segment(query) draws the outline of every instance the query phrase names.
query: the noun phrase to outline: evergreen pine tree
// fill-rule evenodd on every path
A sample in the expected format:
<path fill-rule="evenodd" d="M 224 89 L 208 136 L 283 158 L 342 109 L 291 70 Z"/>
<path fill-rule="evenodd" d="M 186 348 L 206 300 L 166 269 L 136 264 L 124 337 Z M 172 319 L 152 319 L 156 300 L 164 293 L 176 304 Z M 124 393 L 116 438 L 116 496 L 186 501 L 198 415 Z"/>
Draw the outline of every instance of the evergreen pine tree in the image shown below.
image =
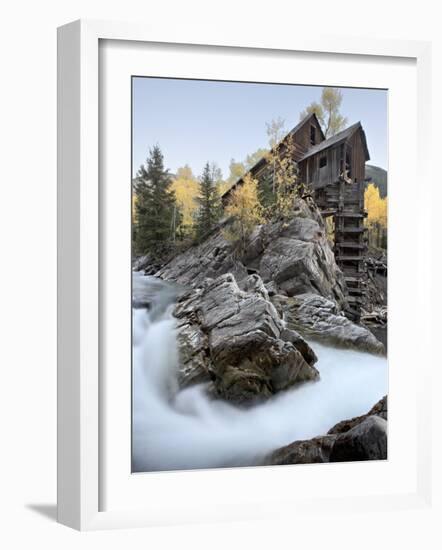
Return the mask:
<path fill-rule="evenodd" d="M 258 185 L 258 190 L 259 200 L 263 207 L 266 208 L 271 206 L 275 204 L 276 200 L 276 195 L 273 188 L 274 187 L 273 180 L 273 167 L 269 164 L 266 169 L 263 175 L 259 178 Z"/>
<path fill-rule="evenodd" d="M 179 224 L 179 216 L 174 193 L 170 190 L 171 178 L 168 171 L 164 167 L 163 156 L 158 144 L 150 150 L 146 165 L 142 165 L 137 173 L 136 184 L 136 201 L 135 205 L 136 213 L 135 252 L 143 255 L 149 253 L 158 256 L 168 252 L 174 243 L 177 228 Z"/>
<path fill-rule="evenodd" d="M 206 163 L 201 177 L 200 178 L 200 190 L 197 199 L 199 206 L 196 216 L 196 222 L 195 226 L 197 239 L 201 239 L 206 234 L 215 226 L 221 214 L 221 208 L 220 199 L 216 183 L 214 179 L 214 172 L 209 163 Z"/>

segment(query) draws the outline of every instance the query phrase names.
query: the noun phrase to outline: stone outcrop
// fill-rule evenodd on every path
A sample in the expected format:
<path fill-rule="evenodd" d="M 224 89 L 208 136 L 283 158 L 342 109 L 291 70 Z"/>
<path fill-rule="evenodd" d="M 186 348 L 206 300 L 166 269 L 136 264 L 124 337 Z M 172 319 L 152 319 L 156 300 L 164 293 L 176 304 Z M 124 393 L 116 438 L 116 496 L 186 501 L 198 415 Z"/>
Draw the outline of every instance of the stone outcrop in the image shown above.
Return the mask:
<path fill-rule="evenodd" d="M 387 401 L 387 396 L 384 396 L 380 401 L 373 406 L 373 407 L 367 414 L 350 419 L 341 421 L 331 428 L 327 433 L 330 434 L 337 434 L 344 433 L 348 431 L 365 420 L 367 417 L 374 415 L 378 416 L 384 419 L 384 420 L 388 420 Z"/>
<path fill-rule="evenodd" d="M 363 460 L 381 460 L 387 458 L 387 421 L 377 415 L 367 416 L 367 418 L 346 432 L 337 437 L 330 452 L 330 462 L 362 461 Z"/>
<path fill-rule="evenodd" d="M 261 283 L 260 293 L 266 301 L 269 297 L 287 323 L 287 327 L 308 339 L 313 338 L 335 346 L 349 347 L 374 353 L 384 353 L 384 347 L 368 329 L 357 325 L 346 318 L 343 312 L 346 306 L 346 288 L 343 275 L 336 263 L 319 211 L 312 200 L 297 199 L 294 204 L 293 217 L 289 220 L 280 220 L 256 227 L 250 238 L 245 254 L 239 257 L 224 236 L 224 229 L 230 224 L 227 218 L 199 244 L 191 247 L 173 258 L 154 274 L 158 277 L 175 282 L 188 288 L 199 289 L 207 279 L 214 279 L 231 272 L 241 289 L 247 292 L 246 284 L 250 284 L 249 274 L 259 275 Z M 146 268 L 148 273 L 152 273 L 152 267 Z M 148 261 L 144 258 L 143 265 Z"/>
<path fill-rule="evenodd" d="M 267 398 L 277 392 L 304 381 L 317 379 L 320 375 L 314 365 L 317 357 L 302 337 L 294 331 L 285 329 L 278 312 L 268 298 L 267 291 L 258 275 L 251 275 L 243 281 L 241 290 L 232 274 L 225 274 L 213 280 L 208 280 L 199 288 L 184 294 L 178 302 L 174 314 L 177 319 L 178 339 L 182 365 L 179 378 L 182 386 L 203 381 L 210 381 L 214 395 L 238 404 L 247 404 Z"/>
<path fill-rule="evenodd" d="M 307 293 L 315 293 L 337 301 L 341 305 L 345 305 L 345 284 L 342 273 L 336 264 L 333 252 L 330 246 L 322 220 L 313 202 L 308 203 L 303 200 L 298 200 L 295 205 L 293 218 L 289 221 L 280 221 L 261 228 L 253 235 L 244 260 L 247 265 L 256 269 L 266 284 L 274 283 L 280 293 L 290 296 Z"/>
<path fill-rule="evenodd" d="M 223 228 L 229 224 L 229 220 L 224 220 L 201 244 L 193 246 L 167 263 L 156 275 L 166 280 L 171 280 L 184 285 L 198 286 L 207 278 L 213 278 L 229 272 L 234 274 L 235 278 L 239 282 L 253 272 L 259 274 L 266 285 L 273 285 L 272 293 L 281 292 L 290 296 L 310 292 L 317 293 L 335 300 L 340 304 L 345 304 L 345 283 L 342 274 L 337 265 L 323 226 L 322 219 L 313 201 L 298 199 L 294 205 L 293 218 L 289 220 L 282 220 L 256 227 L 251 237 L 245 254 L 240 258 L 236 257 L 231 244 L 224 238 Z"/>
<path fill-rule="evenodd" d="M 366 328 L 352 322 L 341 312 L 336 302 L 313 293 L 308 293 L 292 297 L 276 295 L 271 298 L 273 303 L 286 322 L 288 327 L 292 328 L 300 333 L 307 339 L 314 339 L 335 346 L 360 350 L 382 355 L 385 351 L 383 344 Z"/>
<path fill-rule="evenodd" d="M 309 440 L 296 441 L 275 451 L 265 459 L 264 465 L 295 464 L 374 460 L 383 460 L 387 458 L 387 396 L 385 396 L 365 415 L 340 422 L 330 429 L 326 435 L 316 437 Z"/>
<path fill-rule="evenodd" d="M 227 273 L 232 273 L 238 281 L 246 277 L 248 273 L 244 265 L 238 260 L 234 258 L 231 244 L 224 238 L 223 229 L 227 222 L 226 221 L 204 239 L 202 243 L 192 246 L 172 259 L 156 272 L 156 276 L 166 280 L 170 280 L 182 285 L 195 288 L 199 286 L 208 278 L 214 278 Z"/>
<path fill-rule="evenodd" d="M 326 435 L 307 440 L 298 441 L 281 448 L 276 451 L 266 460 L 265 464 L 270 465 L 307 464 L 316 463 L 324 463 L 330 461 L 330 454 L 337 436 L 335 435 Z"/>
<path fill-rule="evenodd" d="M 152 275 L 156 273 L 162 267 L 162 262 L 157 258 L 150 254 L 137 257 L 133 262 L 132 267 L 133 271 L 143 271 L 147 275 Z"/>

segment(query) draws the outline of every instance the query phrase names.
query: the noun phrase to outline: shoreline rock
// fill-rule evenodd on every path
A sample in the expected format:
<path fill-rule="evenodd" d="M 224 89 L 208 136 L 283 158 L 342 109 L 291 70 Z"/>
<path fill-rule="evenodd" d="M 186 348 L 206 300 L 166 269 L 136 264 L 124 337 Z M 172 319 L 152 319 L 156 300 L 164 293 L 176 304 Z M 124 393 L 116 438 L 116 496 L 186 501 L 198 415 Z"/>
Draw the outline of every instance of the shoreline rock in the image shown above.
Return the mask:
<path fill-rule="evenodd" d="M 288 326 L 301 334 L 304 338 L 311 339 L 338 347 L 347 348 L 377 354 L 385 354 L 385 349 L 382 343 L 366 328 L 352 322 L 341 312 L 337 303 L 316 294 L 309 293 L 290 298 L 286 296 L 278 295 L 274 296 L 270 299 L 285 320 Z"/>
<path fill-rule="evenodd" d="M 337 437 L 330 452 L 329 461 L 334 462 L 362 461 L 369 460 L 383 460 L 387 459 L 387 421 L 380 417 L 375 415 L 371 415 L 355 426 Z"/>
<path fill-rule="evenodd" d="M 249 276 L 242 286 L 248 290 L 242 290 L 232 274 L 225 274 L 214 280 L 207 280 L 201 288 L 186 293 L 177 303 L 174 314 L 177 319 L 177 330 L 181 364 L 179 380 L 182 387 L 198 382 L 211 382 L 215 396 L 237 404 L 250 404 L 265 399 L 298 383 L 318 379 L 320 374 L 314 365 L 317 359 L 313 351 L 304 339 L 294 331 L 286 330 L 274 306 L 268 299 L 266 290 L 260 278 L 256 275 Z"/>
<path fill-rule="evenodd" d="M 367 417 L 374 415 L 378 416 L 384 419 L 384 420 L 388 420 L 388 411 L 387 396 L 385 396 L 378 402 L 377 402 L 367 414 L 341 421 L 334 426 L 328 430 L 327 434 L 339 434 L 344 433 L 348 431 L 365 420 Z"/>
<path fill-rule="evenodd" d="M 367 414 L 339 422 L 324 435 L 307 440 L 300 440 L 275 450 L 263 460 L 263 465 L 300 464 L 372 460 L 387 460 L 387 396 L 384 396 Z"/>

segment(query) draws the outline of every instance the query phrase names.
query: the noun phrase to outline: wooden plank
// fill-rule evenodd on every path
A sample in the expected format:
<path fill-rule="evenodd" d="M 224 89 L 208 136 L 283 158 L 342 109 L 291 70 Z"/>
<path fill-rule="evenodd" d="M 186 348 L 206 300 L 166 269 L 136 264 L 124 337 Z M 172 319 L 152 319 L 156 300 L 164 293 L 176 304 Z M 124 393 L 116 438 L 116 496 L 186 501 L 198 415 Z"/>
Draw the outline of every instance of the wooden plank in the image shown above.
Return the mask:
<path fill-rule="evenodd" d="M 347 283 L 350 282 L 362 282 L 366 283 L 363 280 L 365 276 L 365 273 L 354 274 L 350 275 L 345 275 L 345 272 L 344 274 L 344 278 Z"/>
<path fill-rule="evenodd" d="M 348 233 L 353 234 L 362 233 L 368 230 L 367 229 L 366 227 L 345 227 L 340 230 L 339 229 L 339 233 Z"/>
<path fill-rule="evenodd" d="M 336 241 L 335 246 L 342 248 L 350 248 L 363 250 L 367 248 L 366 244 L 363 244 L 351 242 L 347 241 L 348 242 L 337 242 Z"/>
<path fill-rule="evenodd" d="M 351 295 L 347 297 L 347 301 L 352 304 L 360 304 L 362 301 L 362 297 L 358 296 L 351 296 Z"/>
<path fill-rule="evenodd" d="M 359 212 L 353 212 L 343 211 L 345 212 L 340 212 L 339 215 L 340 217 L 349 218 L 359 218 L 357 219 L 365 218 L 367 214 L 363 213 L 363 214 Z"/>
<path fill-rule="evenodd" d="M 345 256 L 337 256 L 336 259 L 338 261 L 362 261 L 364 260 L 364 256 L 363 255 L 357 256 L 347 256 L 343 255 Z"/>
<path fill-rule="evenodd" d="M 349 294 L 351 296 L 362 296 L 364 293 L 365 295 L 365 290 L 361 288 L 348 288 Z"/>
<path fill-rule="evenodd" d="M 341 151 L 336 150 L 337 158 L 327 157 L 327 166 L 336 164 L 338 177 L 333 183 L 326 183 L 325 178 L 332 178 L 332 173 L 325 174 L 325 169 L 319 170 L 319 157 L 310 159 L 310 167 L 313 180 L 320 179 L 320 187 L 316 192 L 316 200 L 323 217 L 334 216 L 335 241 L 334 246 L 335 259 L 343 272 L 347 287 L 347 299 L 349 304 L 346 313 L 357 322 L 360 317 L 360 309 L 366 289 L 366 275 L 363 263 L 367 247 L 364 241 L 364 234 L 366 229 L 363 225 L 363 221 L 366 216 L 364 209 L 364 186 L 355 181 L 350 184 L 338 176 L 341 171 L 339 164 L 345 165 L 345 156 L 346 150 L 350 153 L 352 165 L 348 168 L 352 171 L 357 172 L 357 168 L 354 164 L 356 150 L 352 150 L 351 144 L 345 144 Z M 351 176 L 359 177 L 355 173 Z M 338 158 L 342 153 L 342 159 Z"/>

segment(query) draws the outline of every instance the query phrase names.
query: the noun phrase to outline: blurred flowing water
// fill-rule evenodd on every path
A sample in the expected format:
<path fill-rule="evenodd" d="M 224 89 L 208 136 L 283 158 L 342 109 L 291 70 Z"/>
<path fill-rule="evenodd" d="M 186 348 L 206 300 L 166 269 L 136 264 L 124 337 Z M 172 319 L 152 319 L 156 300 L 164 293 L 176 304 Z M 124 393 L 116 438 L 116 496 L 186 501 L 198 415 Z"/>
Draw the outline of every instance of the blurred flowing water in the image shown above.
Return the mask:
<path fill-rule="evenodd" d="M 360 352 L 332 348 L 315 343 L 310 343 L 318 357 L 317 365 L 321 376 L 319 381 L 306 383 L 278 395 L 264 403 L 248 409 L 241 409 L 220 400 L 210 400 L 206 394 L 204 385 L 198 385 L 179 391 L 177 380 L 178 356 L 175 323 L 172 313 L 178 290 L 173 285 L 135 273 L 133 279 L 134 308 L 133 315 L 133 472 L 185 469 L 248 466 L 257 465 L 263 457 L 277 448 L 295 441 L 325 434 L 330 427 L 342 420 L 366 413 L 388 390 L 387 359 Z"/>

